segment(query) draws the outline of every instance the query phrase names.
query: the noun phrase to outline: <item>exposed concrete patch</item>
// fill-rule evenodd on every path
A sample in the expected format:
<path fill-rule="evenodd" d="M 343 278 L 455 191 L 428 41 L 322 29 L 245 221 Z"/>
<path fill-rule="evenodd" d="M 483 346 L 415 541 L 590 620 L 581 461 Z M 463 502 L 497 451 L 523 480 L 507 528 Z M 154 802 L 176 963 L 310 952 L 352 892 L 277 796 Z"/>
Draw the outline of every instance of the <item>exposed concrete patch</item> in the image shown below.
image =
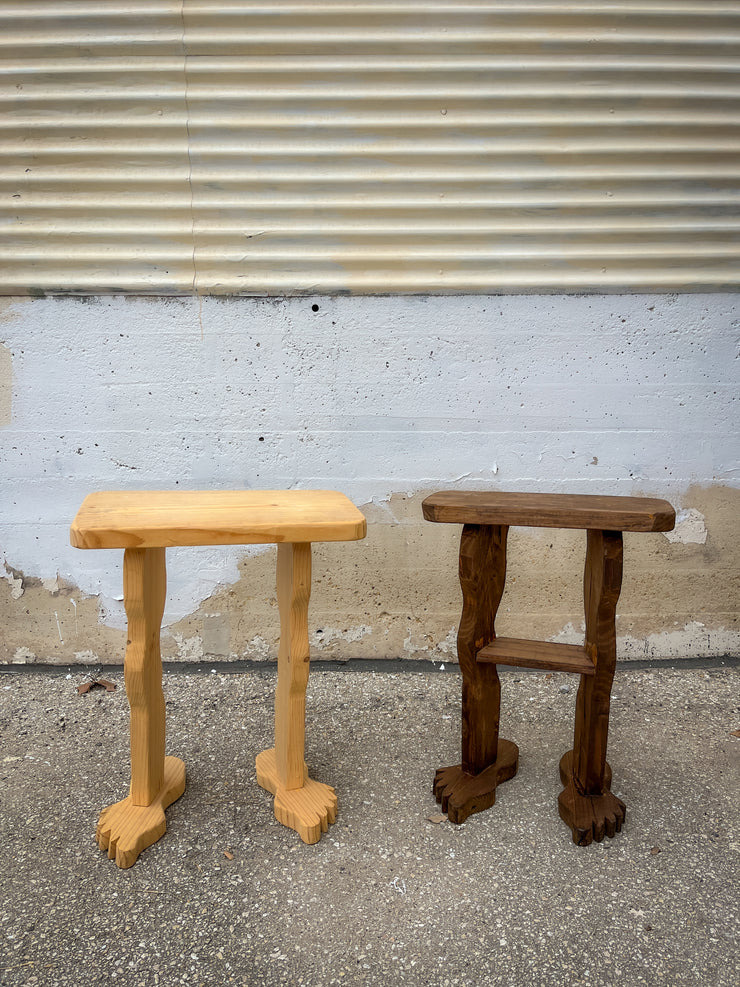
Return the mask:
<path fill-rule="evenodd" d="M 230 618 L 229 614 L 214 613 L 205 615 L 203 623 L 202 636 L 202 646 L 204 653 L 211 655 L 225 656 L 230 654 Z"/>
<path fill-rule="evenodd" d="M 10 351 L 4 344 L 0 343 L 0 427 L 11 425 L 12 415 L 12 399 L 13 387 L 12 356 Z"/>
<path fill-rule="evenodd" d="M 309 627 L 312 656 L 336 659 L 405 657 L 454 662 L 461 601 L 457 565 L 460 526 L 424 523 L 420 510 L 424 491 L 412 496 L 396 494 L 366 510 L 370 521 L 368 539 L 356 543 L 314 544 Z M 657 534 L 625 534 L 625 568 L 617 619 L 619 658 L 715 656 L 740 653 L 740 557 L 734 533 L 740 511 L 740 491 L 721 487 L 693 487 L 678 506 L 688 521 L 700 516 L 706 529 L 705 541 L 669 541 Z M 58 575 L 40 582 L 12 569 L 13 578 L 0 581 L 0 616 L 4 629 L 3 660 L 115 663 L 122 661 L 126 636 L 101 619 L 99 598 L 86 596 Z M 496 625 L 500 635 L 579 643 L 583 640 L 582 579 L 586 541 L 584 532 L 513 528 L 509 537 L 507 582 Z M 275 548 L 239 559 L 237 581 L 219 586 L 193 614 L 163 629 L 162 657 L 184 660 L 276 659 L 279 639 L 279 617 L 275 592 Z M 19 580 L 25 589 L 22 597 L 12 598 Z"/>
<path fill-rule="evenodd" d="M 87 654 L 94 656 L 88 663 L 113 664 L 122 662 L 125 648 L 125 632 L 101 623 L 98 598 L 80 592 L 78 587 L 59 577 L 46 580 L 46 587 L 40 579 L 27 577 L 17 570 L 13 570 L 17 574 L 12 581 L 0 580 L 0 661 L 28 663 L 35 662 L 62 664 L 81 661 L 88 664 Z M 20 581 L 24 592 L 19 596 L 14 589 Z"/>

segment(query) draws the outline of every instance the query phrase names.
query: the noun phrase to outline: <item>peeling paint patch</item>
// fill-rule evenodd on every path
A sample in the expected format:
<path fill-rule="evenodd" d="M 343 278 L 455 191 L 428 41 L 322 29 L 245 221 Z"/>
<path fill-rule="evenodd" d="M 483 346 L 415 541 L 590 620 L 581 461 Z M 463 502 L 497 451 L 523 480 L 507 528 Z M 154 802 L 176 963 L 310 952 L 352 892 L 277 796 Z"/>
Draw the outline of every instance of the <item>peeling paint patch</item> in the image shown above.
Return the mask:
<path fill-rule="evenodd" d="M 36 654 L 30 649 L 26 647 L 18 647 L 15 651 L 11 659 L 11 663 L 20 663 L 18 664 L 33 663 L 36 659 Z"/>
<path fill-rule="evenodd" d="M 707 530 L 704 515 L 693 509 L 680 510 L 677 514 L 675 528 L 671 531 L 663 533 L 669 542 L 685 544 L 706 544 Z"/>
<path fill-rule="evenodd" d="M 203 642 L 201 637 L 197 635 L 187 638 L 180 634 L 173 634 L 177 647 L 177 658 L 181 660 L 201 660 L 204 656 Z"/>
<path fill-rule="evenodd" d="M 407 634 L 402 645 L 404 652 L 410 655 L 421 653 L 427 654 L 431 651 L 435 650 L 435 642 L 433 637 L 425 626 L 420 620 L 414 623 L 409 625 Z"/>
<path fill-rule="evenodd" d="M 249 657 L 261 659 L 270 657 L 270 646 L 268 641 L 260 635 L 255 635 L 248 643 L 248 648 L 246 653 Z"/>
<path fill-rule="evenodd" d="M 77 663 L 87 665 L 96 665 L 104 663 L 100 656 L 93 650 L 82 650 L 84 651 L 75 652 L 74 656 Z"/>
<path fill-rule="evenodd" d="M 372 627 L 363 624 L 343 629 L 327 627 L 314 631 L 313 636 L 313 643 L 319 650 L 334 641 L 355 642 L 372 633 Z"/>
<path fill-rule="evenodd" d="M 740 631 L 724 629 L 708 629 L 703 622 L 691 621 L 679 629 L 650 635 L 646 639 L 627 636 L 618 638 L 618 657 L 625 659 L 660 659 L 681 658 L 690 655 L 700 655 L 704 657 L 722 657 L 727 655 L 736 654 L 740 651 Z"/>
<path fill-rule="evenodd" d="M 58 573 L 54 578 L 42 580 L 42 587 L 53 596 L 58 596 L 60 588 Z"/>
<path fill-rule="evenodd" d="M 557 635 L 550 637 L 549 640 L 556 643 L 575 645 L 579 645 L 583 644 L 585 631 L 585 625 L 583 622 L 578 630 L 572 622 L 568 622 Z"/>
<path fill-rule="evenodd" d="M 443 654 L 456 657 L 457 653 L 457 639 L 458 627 L 453 625 L 450 629 L 445 638 L 440 641 L 437 646 L 437 650 Z"/>
<path fill-rule="evenodd" d="M 24 594 L 24 589 L 22 577 L 16 577 L 12 569 L 4 562 L 4 567 L 5 571 L 2 576 L 9 584 L 11 588 L 10 594 L 12 600 L 18 600 Z"/>

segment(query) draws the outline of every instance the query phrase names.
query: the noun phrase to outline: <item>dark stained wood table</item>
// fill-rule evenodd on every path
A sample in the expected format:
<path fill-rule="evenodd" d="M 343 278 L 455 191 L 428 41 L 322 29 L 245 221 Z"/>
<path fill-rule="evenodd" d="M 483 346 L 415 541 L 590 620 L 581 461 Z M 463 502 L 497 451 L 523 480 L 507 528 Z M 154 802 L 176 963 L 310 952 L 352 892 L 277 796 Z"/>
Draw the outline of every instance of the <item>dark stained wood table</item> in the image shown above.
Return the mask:
<path fill-rule="evenodd" d="M 623 554 L 622 532 L 664 532 L 674 529 L 675 511 L 666 500 L 635 497 L 491 492 L 441 491 L 423 501 L 423 514 L 428 521 L 463 524 L 458 568 L 464 604 L 456 643 L 462 675 L 462 763 L 436 771 L 434 794 L 453 823 L 462 823 L 468 816 L 494 805 L 497 785 L 517 774 L 518 746 L 499 737 L 500 687 L 497 664 L 572 672 L 581 676 L 576 703 L 574 745 L 559 761 L 563 790 L 558 798 L 560 818 L 571 828 L 575 844 L 586 845 L 620 831 L 625 817 L 625 805 L 611 793 L 611 769 L 606 759 L 611 687 L 616 663 L 615 611 L 621 587 Z M 494 626 L 506 579 L 506 548 L 508 528 L 513 525 L 581 529 L 588 531 L 584 579 L 585 639 L 583 646 L 496 637 Z"/>

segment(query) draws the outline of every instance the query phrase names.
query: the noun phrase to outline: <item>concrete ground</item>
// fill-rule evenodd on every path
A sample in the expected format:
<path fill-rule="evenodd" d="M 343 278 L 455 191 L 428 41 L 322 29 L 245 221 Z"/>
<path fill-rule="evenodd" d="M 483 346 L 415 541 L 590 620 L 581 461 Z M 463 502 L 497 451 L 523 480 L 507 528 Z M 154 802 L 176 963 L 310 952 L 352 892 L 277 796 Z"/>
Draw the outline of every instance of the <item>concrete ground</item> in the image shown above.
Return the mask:
<path fill-rule="evenodd" d="M 270 796 L 255 784 L 254 757 L 272 742 L 274 667 L 235 673 L 167 672 L 168 751 L 184 758 L 189 772 L 186 793 L 168 811 L 168 833 L 128 871 L 117 870 L 92 839 L 99 809 L 128 792 L 127 707 L 120 671 L 103 675 L 117 682 L 117 692 L 77 695 L 76 686 L 90 676 L 81 669 L 48 673 L 0 670 L 0 985 L 330 985 L 334 984 L 475 985 L 702 985 L 734 987 L 739 983 L 738 928 L 740 745 L 739 667 L 618 669 L 614 690 L 609 755 L 616 791 L 628 806 L 626 829 L 613 840 L 578 849 L 557 814 L 558 760 L 571 743 L 576 681 L 566 676 L 503 672 L 502 735 L 520 744 L 520 774 L 499 789 L 497 805 L 459 827 L 429 820 L 438 810 L 430 789 L 435 768 L 460 759 L 460 675 L 394 667 L 394 672 L 313 670 L 308 686 L 307 757 L 312 776 L 335 785 L 339 799 L 339 820 L 316 846 L 308 846 L 274 820 Z"/>

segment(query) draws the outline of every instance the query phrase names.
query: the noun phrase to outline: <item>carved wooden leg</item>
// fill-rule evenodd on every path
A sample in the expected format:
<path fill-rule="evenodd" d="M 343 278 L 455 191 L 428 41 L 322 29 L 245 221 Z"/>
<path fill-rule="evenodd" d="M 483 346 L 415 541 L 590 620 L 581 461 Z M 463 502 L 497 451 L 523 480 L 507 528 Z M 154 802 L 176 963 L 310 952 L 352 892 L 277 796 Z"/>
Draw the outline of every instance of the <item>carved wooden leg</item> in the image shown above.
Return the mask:
<path fill-rule="evenodd" d="M 612 837 L 620 831 L 625 818 L 625 805 L 610 792 L 611 770 L 606 760 L 611 688 L 616 664 L 616 642 L 615 613 L 621 587 L 623 550 L 621 532 L 588 530 L 587 552 L 584 579 L 584 598 L 586 625 L 585 646 L 595 663 L 596 671 L 594 676 L 582 676 L 576 703 L 574 749 L 563 756 L 560 763 L 560 774 L 564 788 L 559 797 L 559 815 L 572 830 L 574 843 L 587 846 L 594 840 L 600 842 L 606 836 Z"/>
<path fill-rule="evenodd" d="M 285 825 L 297 831 L 305 843 L 316 843 L 336 818 L 337 800 L 333 788 L 309 778 L 304 758 L 305 732 L 305 696 L 309 673 L 308 613 L 311 583 L 311 547 L 309 543 L 278 544 L 277 590 L 281 627 L 275 707 L 275 748 L 261 752 L 256 758 L 257 780 L 260 785 L 275 795 L 274 808 L 276 818 Z"/>
<path fill-rule="evenodd" d="M 124 602 L 128 619 L 128 639 L 124 666 L 126 690 L 130 706 L 131 775 L 130 793 L 127 798 L 104 809 L 99 818 L 96 835 L 99 845 L 122 868 L 130 867 L 144 849 L 158 840 L 166 830 L 164 809 L 181 795 L 185 787 L 185 765 L 179 758 L 165 757 L 165 705 L 162 687 L 162 669 L 160 651 L 160 630 L 166 590 L 165 548 L 127 549 L 124 555 Z"/>
<path fill-rule="evenodd" d="M 495 664 L 476 663 L 477 652 L 495 638 L 494 622 L 504 588 L 506 572 L 506 546 L 508 527 L 465 524 L 461 538 L 459 572 L 463 598 L 463 610 L 457 638 L 458 656 L 463 678 L 462 695 L 462 764 L 437 770 L 433 792 L 452 822 L 461 823 L 470 815 L 494 805 L 497 785 L 515 775 L 518 765 L 518 749 L 515 744 L 498 738 L 500 699 L 500 682 Z"/>

